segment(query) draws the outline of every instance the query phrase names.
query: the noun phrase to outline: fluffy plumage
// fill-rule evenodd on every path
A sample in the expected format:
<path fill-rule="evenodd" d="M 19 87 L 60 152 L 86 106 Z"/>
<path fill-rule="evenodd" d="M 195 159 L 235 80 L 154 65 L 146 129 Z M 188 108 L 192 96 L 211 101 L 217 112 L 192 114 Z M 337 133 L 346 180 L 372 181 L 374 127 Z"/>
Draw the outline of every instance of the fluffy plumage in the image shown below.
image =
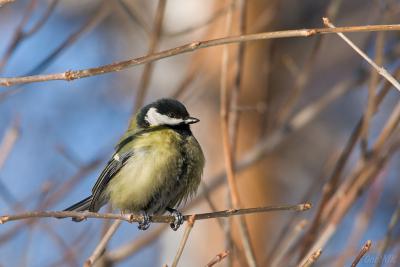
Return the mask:
<path fill-rule="evenodd" d="M 92 195 L 65 210 L 88 211 L 97 211 L 109 201 L 113 207 L 125 212 L 135 212 L 144 211 L 151 214 L 163 214 L 167 208 L 174 208 L 196 192 L 200 181 L 204 165 L 204 157 L 200 146 L 190 130 L 190 124 L 199 121 L 190 117 L 185 107 L 178 101 L 171 99 L 161 99 L 142 108 L 132 119 L 128 129 L 115 148 L 115 152 L 98 179 L 92 190 Z"/>

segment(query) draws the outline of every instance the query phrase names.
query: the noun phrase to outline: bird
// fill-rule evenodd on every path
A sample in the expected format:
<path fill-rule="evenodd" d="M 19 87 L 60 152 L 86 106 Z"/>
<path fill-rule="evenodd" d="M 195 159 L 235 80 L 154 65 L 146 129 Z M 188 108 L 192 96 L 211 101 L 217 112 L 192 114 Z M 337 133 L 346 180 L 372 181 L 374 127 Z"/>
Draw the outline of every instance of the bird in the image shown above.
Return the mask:
<path fill-rule="evenodd" d="M 150 215 L 161 215 L 168 211 L 174 216 L 175 220 L 170 225 L 175 232 L 183 222 L 183 216 L 176 208 L 195 195 L 200 183 L 205 163 L 204 155 L 200 145 L 192 133 L 190 125 L 199 122 L 199 119 L 190 116 L 185 106 L 177 100 L 168 98 L 163 98 L 144 106 L 132 117 L 127 130 L 116 145 L 112 156 L 99 176 L 93 188 L 90 196 L 64 210 L 65 211 L 86 211 L 97 212 L 105 204 L 110 203 L 113 209 L 118 209 L 123 213 L 141 213 L 143 219 L 139 223 L 138 228 L 143 231 L 150 227 Z M 75 217 L 74 221 L 82 220 Z"/>

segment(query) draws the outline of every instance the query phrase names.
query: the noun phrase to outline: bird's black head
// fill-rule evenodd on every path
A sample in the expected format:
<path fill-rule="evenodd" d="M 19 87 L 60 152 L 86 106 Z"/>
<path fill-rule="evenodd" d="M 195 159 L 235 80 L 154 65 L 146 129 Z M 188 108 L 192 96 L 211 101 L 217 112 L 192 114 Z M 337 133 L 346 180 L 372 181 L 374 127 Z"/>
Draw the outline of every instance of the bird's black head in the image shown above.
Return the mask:
<path fill-rule="evenodd" d="M 177 128 L 178 127 L 189 128 L 189 124 L 197 123 L 199 120 L 196 118 L 190 117 L 188 112 L 185 107 L 182 103 L 174 99 L 161 99 L 147 105 L 140 110 L 137 116 L 137 123 L 140 128 L 145 128 L 162 125 L 169 126 Z"/>

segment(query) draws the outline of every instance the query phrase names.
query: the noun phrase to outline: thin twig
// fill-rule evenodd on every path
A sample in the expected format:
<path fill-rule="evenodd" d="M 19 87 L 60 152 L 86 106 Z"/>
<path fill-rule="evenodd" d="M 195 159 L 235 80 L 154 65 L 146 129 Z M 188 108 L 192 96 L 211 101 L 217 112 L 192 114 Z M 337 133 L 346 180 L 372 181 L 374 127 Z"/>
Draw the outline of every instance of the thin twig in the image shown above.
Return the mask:
<path fill-rule="evenodd" d="M 174 267 L 176 267 L 177 266 L 186 244 L 190 233 L 194 225 L 195 221 L 195 215 L 193 215 L 188 218 L 186 227 L 183 236 L 176 254 L 174 258 L 173 262 L 171 266 Z"/>
<path fill-rule="evenodd" d="M 169 228 L 168 224 L 164 224 L 156 226 L 156 228 L 148 231 L 140 237 L 136 238 L 134 242 L 130 240 L 128 243 L 121 246 L 105 254 L 105 258 L 106 262 L 115 263 L 119 262 L 134 254 L 148 245 L 153 242 L 156 238 L 160 236 L 165 229 Z"/>
<path fill-rule="evenodd" d="M 86 261 L 83 267 L 87 267 L 91 266 L 100 258 L 104 251 L 108 243 L 112 237 L 119 227 L 122 221 L 120 220 L 115 220 L 114 222 L 109 228 L 95 249 L 92 254 Z"/>
<path fill-rule="evenodd" d="M 22 220 L 32 218 L 66 218 L 68 217 L 80 219 L 86 219 L 90 218 L 101 219 L 115 219 L 129 222 L 130 223 L 143 221 L 143 215 L 139 214 L 124 214 L 102 213 L 91 212 L 85 211 L 86 212 L 66 211 L 32 211 L 34 212 L 29 212 L 12 215 L 6 215 L 0 216 L 0 225 L 10 221 Z M 194 214 L 196 216 L 196 220 L 202 220 L 214 218 L 226 217 L 240 215 L 278 211 L 305 211 L 311 208 L 310 202 L 296 205 L 269 206 L 253 208 L 235 209 L 224 210 L 215 212 Z M 155 215 L 149 216 L 152 223 L 171 223 L 175 221 L 175 217 L 171 215 Z M 183 215 L 185 222 L 193 215 Z"/>
<path fill-rule="evenodd" d="M 45 70 L 57 57 L 69 47 L 76 43 L 85 33 L 89 32 L 102 22 L 110 13 L 110 2 L 106 1 L 107 0 L 103 0 L 99 3 L 99 7 L 91 13 L 91 15 L 77 30 L 72 33 L 60 44 L 43 59 L 25 74 L 28 75 L 34 75 L 40 72 Z"/>
<path fill-rule="evenodd" d="M 151 34 L 149 44 L 148 55 L 151 55 L 155 53 L 158 47 L 159 42 L 162 31 L 162 25 L 164 17 L 167 0 L 159 0 L 158 2 L 157 11 L 154 20 L 154 28 Z M 153 62 L 148 62 L 144 67 L 143 73 L 141 78 L 137 95 L 136 95 L 134 107 L 135 112 L 142 106 L 149 86 L 153 71 Z"/>
<path fill-rule="evenodd" d="M 20 22 L 16 28 L 10 42 L 7 47 L 4 54 L 3 55 L 0 60 L 0 72 L 1 72 L 11 56 L 23 38 L 24 34 L 23 32 L 24 28 L 32 16 L 34 10 L 36 6 L 36 0 L 30 0 L 30 1 L 25 10 L 23 13 L 22 18 Z"/>
<path fill-rule="evenodd" d="M 371 76 L 368 88 L 368 95 L 367 106 L 365 110 L 364 115 L 363 123 L 360 135 L 361 135 L 361 143 L 360 141 L 362 152 L 364 157 L 368 156 L 368 144 L 369 130 L 370 120 L 374 112 L 375 100 L 377 87 L 379 82 L 379 74 L 371 68 Z M 376 37 L 375 48 L 375 60 L 377 65 L 381 65 L 383 63 L 384 45 L 384 32 L 378 32 Z"/>
<path fill-rule="evenodd" d="M 377 261 L 374 267 L 378 267 L 382 266 L 384 255 L 389 245 L 391 238 L 392 240 L 393 231 L 399 220 L 400 216 L 400 201 L 399 201 L 395 210 L 391 217 L 383 243 L 379 250 Z"/>
<path fill-rule="evenodd" d="M 176 37 L 182 35 L 188 34 L 201 29 L 211 24 L 224 15 L 232 8 L 236 5 L 235 1 L 231 2 L 231 3 L 217 11 L 206 20 L 203 22 L 197 25 L 192 26 L 173 32 L 167 32 L 163 34 L 163 36 L 170 37 Z"/>
<path fill-rule="evenodd" d="M 6 131 L 0 143 L 0 170 L 3 167 L 5 162 L 13 148 L 20 134 L 20 125 L 19 120 L 18 118 L 13 121 L 11 125 Z"/>
<path fill-rule="evenodd" d="M 220 262 L 230 254 L 230 252 L 226 250 L 216 255 L 210 262 L 206 264 L 206 267 L 211 267 L 215 265 Z"/>
<path fill-rule="evenodd" d="M 68 81 L 107 73 L 120 71 L 132 67 L 181 54 L 192 52 L 197 50 L 215 46 L 245 42 L 282 38 L 304 37 L 308 37 L 319 34 L 328 34 L 342 32 L 360 32 L 383 31 L 395 31 L 400 30 L 400 24 L 394 24 L 392 25 L 375 25 L 327 28 L 302 29 L 294 30 L 267 32 L 228 37 L 194 42 L 173 48 L 165 50 L 149 55 L 127 60 L 87 69 L 75 70 L 70 70 L 60 73 L 45 74 L 28 76 L 0 78 L 0 86 L 12 86 L 17 84 L 39 82 L 55 80 L 63 80 Z"/>
<path fill-rule="evenodd" d="M 273 267 L 282 266 L 282 262 L 281 262 L 284 258 L 285 256 L 295 243 L 303 232 L 305 227 L 309 223 L 305 220 L 301 220 L 301 221 L 297 223 L 289 233 L 284 240 L 281 241 L 281 246 L 277 253 L 276 257 L 273 258 L 271 263 L 270 266 Z"/>
<path fill-rule="evenodd" d="M 380 66 L 379 66 L 370 58 L 360 49 L 349 39 L 343 34 L 343 33 L 339 32 L 337 34 L 351 47 L 362 57 L 374 68 L 375 68 L 377 72 L 392 84 L 396 89 L 400 91 L 400 84 L 384 67 Z M 324 24 L 333 29 L 336 27 L 330 22 L 328 18 L 323 18 L 323 20 Z"/>
<path fill-rule="evenodd" d="M 16 0 L 0 0 L 0 7 L 2 7 L 7 4 L 14 2 Z"/>
<path fill-rule="evenodd" d="M 308 257 L 304 263 L 304 264 L 301 265 L 301 267 L 310 267 L 317 261 L 320 256 L 322 252 L 322 251 L 323 250 L 319 249 L 317 250 Z"/>
<path fill-rule="evenodd" d="M 229 100 L 230 92 L 228 88 L 228 67 L 229 55 L 228 46 L 224 46 L 222 52 L 221 67 L 220 90 L 220 112 L 221 122 L 222 140 L 225 165 L 227 175 L 227 179 L 232 205 L 235 209 L 240 208 L 241 204 L 239 193 L 236 182 L 235 175 L 234 160 L 231 140 L 230 139 L 229 127 L 230 113 L 229 114 L 230 104 Z M 251 245 L 249 232 L 245 219 L 240 217 L 238 221 L 238 228 L 247 262 L 250 267 L 254 267 L 257 265 L 255 258 L 254 250 Z M 232 15 L 233 11 L 231 8 L 227 14 L 226 23 L 226 32 L 229 36 L 231 32 L 232 24 Z"/>
<path fill-rule="evenodd" d="M 362 248 L 356 257 L 353 261 L 351 265 L 351 267 L 356 267 L 359 262 L 364 255 L 370 250 L 372 242 L 370 241 L 372 240 L 368 240 Z"/>
<path fill-rule="evenodd" d="M 150 36 L 150 28 L 148 24 L 147 24 L 143 15 L 141 14 L 145 12 L 141 12 L 140 10 L 135 10 L 136 4 L 136 2 L 134 5 L 130 6 L 123 0 L 118 0 L 119 6 L 123 9 L 130 19 L 132 21 L 136 24 L 138 24 L 141 28 L 146 34 L 146 35 Z"/>

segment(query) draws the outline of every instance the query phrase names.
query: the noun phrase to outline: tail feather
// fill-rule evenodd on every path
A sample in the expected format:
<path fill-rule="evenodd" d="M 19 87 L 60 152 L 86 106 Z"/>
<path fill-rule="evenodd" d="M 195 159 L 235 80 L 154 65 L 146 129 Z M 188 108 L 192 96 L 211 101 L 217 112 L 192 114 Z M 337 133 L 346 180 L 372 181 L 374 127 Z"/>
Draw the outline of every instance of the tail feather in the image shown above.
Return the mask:
<path fill-rule="evenodd" d="M 90 196 L 86 198 L 65 209 L 64 211 L 84 211 L 89 210 L 91 204 L 92 198 L 92 196 Z"/>

